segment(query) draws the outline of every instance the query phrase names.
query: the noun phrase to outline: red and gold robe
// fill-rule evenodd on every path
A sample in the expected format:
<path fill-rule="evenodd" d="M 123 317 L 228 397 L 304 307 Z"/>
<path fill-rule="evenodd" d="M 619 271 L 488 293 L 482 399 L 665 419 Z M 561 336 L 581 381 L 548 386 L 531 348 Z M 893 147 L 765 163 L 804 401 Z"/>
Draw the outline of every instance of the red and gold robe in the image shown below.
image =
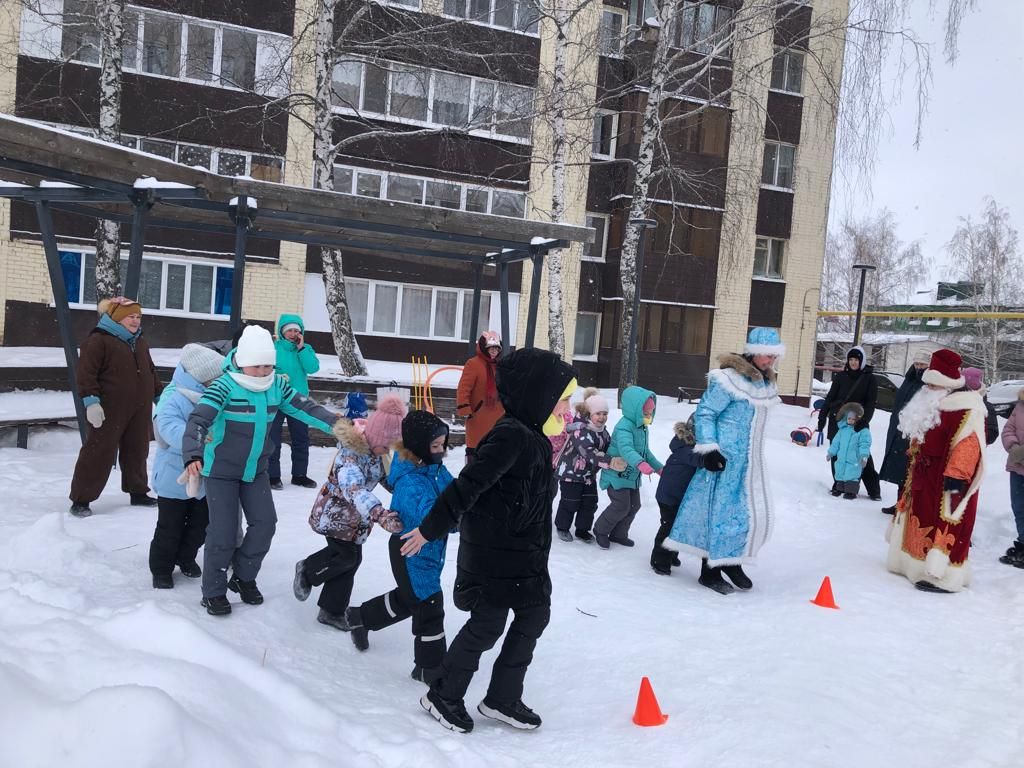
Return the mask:
<path fill-rule="evenodd" d="M 981 397 L 975 392 L 962 391 L 950 394 L 939 402 L 940 421 L 926 433 L 923 440 L 913 439 L 908 450 L 909 464 L 908 478 L 889 535 L 888 569 L 904 575 L 913 583 L 924 581 L 947 591 L 958 591 L 969 584 L 968 554 L 976 516 L 978 493 L 983 475 L 984 420 L 986 411 Z M 967 489 L 962 495 L 943 491 L 944 476 L 967 481 Z"/>

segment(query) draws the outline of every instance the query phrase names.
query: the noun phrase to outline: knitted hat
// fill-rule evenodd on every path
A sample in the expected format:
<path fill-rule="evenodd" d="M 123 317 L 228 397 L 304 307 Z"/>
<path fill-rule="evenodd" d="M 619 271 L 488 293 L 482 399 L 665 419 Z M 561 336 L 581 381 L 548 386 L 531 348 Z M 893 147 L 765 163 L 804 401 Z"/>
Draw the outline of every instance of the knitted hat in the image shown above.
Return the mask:
<path fill-rule="evenodd" d="M 283 338 L 285 333 L 291 329 L 294 329 L 302 332 L 302 327 L 298 323 L 290 322 L 283 325 L 280 330 Z"/>
<path fill-rule="evenodd" d="M 780 357 L 785 354 L 785 347 L 782 343 L 778 332 L 775 328 L 757 327 L 750 330 L 744 352 L 751 355 L 768 355 Z"/>
<path fill-rule="evenodd" d="M 947 389 L 954 390 L 962 388 L 965 384 L 965 380 L 961 373 L 960 368 L 962 361 L 961 356 L 949 349 L 940 349 L 932 354 L 928 369 L 922 374 L 922 380 L 925 384 L 937 386 Z"/>
<path fill-rule="evenodd" d="M 202 344 L 190 343 L 183 347 L 180 362 L 182 368 L 204 386 L 218 378 L 223 372 L 224 357 L 212 349 Z"/>
<path fill-rule="evenodd" d="M 122 296 L 101 300 L 98 305 L 98 312 L 109 315 L 113 321 L 119 323 L 127 317 L 134 314 L 142 315 L 142 308 L 140 304 L 135 301 Z"/>
<path fill-rule="evenodd" d="M 599 393 L 588 397 L 584 400 L 587 409 L 590 414 L 601 412 L 607 413 L 609 410 L 609 404 L 606 398 Z"/>
<path fill-rule="evenodd" d="M 448 448 L 448 439 L 449 429 L 447 424 L 429 411 L 421 410 L 411 410 L 401 423 L 401 436 L 404 446 L 412 453 L 427 464 L 431 461 L 430 444 L 439 437 L 445 436 L 445 448 Z"/>
<path fill-rule="evenodd" d="M 913 362 L 915 364 L 921 364 L 928 365 L 930 361 L 931 355 L 929 351 L 922 349 L 917 352 L 914 357 Z"/>
<path fill-rule="evenodd" d="M 963 368 L 962 373 L 967 389 L 974 391 L 980 390 L 983 385 L 983 372 L 979 369 L 974 367 Z"/>
<path fill-rule="evenodd" d="M 377 409 L 367 418 L 364 435 L 371 449 L 387 447 L 402 436 L 402 421 L 407 412 L 406 405 L 398 395 L 389 394 L 377 401 Z"/>
<path fill-rule="evenodd" d="M 245 326 L 234 354 L 234 362 L 240 368 L 251 366 L 270 365 L 276 365 L 276 350 L 273 339 L 269 331 L 258 325 Z"/>

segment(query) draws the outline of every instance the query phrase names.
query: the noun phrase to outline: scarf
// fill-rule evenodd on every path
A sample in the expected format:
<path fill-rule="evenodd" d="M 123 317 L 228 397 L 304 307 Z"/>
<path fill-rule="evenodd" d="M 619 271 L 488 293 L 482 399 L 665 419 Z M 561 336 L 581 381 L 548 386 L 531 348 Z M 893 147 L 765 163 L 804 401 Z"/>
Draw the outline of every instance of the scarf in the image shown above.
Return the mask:
<path fill-rule="evenodd" d="M 484 351 L 478 350 L 477 355 L 484 361 L 487 379 L 486 383 L 485 398 L 485 406 L 492 407 L 496 405 L 498 401 L 495 372 L 497 360 L 493 359 Z"/>
<path fill-rule="evenodd" d="M 254 392 L 266 392 L 274 383 L 276 374 L 272 373 L 263 377 L 254 377 L 239 372 L 229 371 L 228 373 L 235 382 L 247 390 Z"/>
<path fill-rule="evenodd" d="M 113 320 L 109 315 L 103 314 L 100 319 L 97 327 L 104 331 L 128 344 L 133 351 L 135 350 L 136 342 L 142 333 L 141 329 L 137 332 L 133 334 L 122 325 Z"/>

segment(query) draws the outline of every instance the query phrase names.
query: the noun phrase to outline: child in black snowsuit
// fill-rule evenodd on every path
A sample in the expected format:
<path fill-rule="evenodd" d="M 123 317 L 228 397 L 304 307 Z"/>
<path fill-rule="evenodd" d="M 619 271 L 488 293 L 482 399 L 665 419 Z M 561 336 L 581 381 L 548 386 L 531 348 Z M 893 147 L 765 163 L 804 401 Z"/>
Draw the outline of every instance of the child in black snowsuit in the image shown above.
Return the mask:
<path fill-rule="evenodd" d="M 670 444 L 671 455 L 665 464 L 656 493 L 656 499 L 660 508 L 661 523 L 656 535 L 650 562 L 653 570 L 660 575 L 670 575 L 672 566 L 680 565 L 677 553 L 662 547 L 662 543 L 671 530 L 675 520 L 683 497 L 697 469 L 703 466 L 702 457 L 694 452 L 695 437 L 693 429 L 693 415 L 685 422 L 677 422 L 674 426 L 675 435 Z"/>
<path fill-rule="evenodd" d="M 574 370 L 552 352 L 526 347 L 503 358 L 497 365 L 497 389 L 506 413 L 477 446 L 476 457 L 442 493 L 418 528 L 404 535 L 403 555 L 415 555 L 425 543 L 445 536 L 455 524 L 459 526 L 460 539 L 454 593 L 455 606 L 471 615 L 451 644 L 444 660 L 441 677 L 420 700 L 421 706 L 445 727 L 465 734 L 473 729 L 473 721 L 465 709 L 464 698 L 481 658 L 505 633 L 505 640 L 494 664 L 487 694 L 478 707 L 480 714 L 520 729 L 534 729 L 541 725 L 541 718 L 522 702 L 523 684 L 537 642 L 550 618 L 551 579 L 547 568 L 552 536 L 552 505 L 556 488 L 551 467 L 551 445 L 546 437 L 557 432 L 576 386 Z M 515 616 L 506 631 L 510 610 Z"/>

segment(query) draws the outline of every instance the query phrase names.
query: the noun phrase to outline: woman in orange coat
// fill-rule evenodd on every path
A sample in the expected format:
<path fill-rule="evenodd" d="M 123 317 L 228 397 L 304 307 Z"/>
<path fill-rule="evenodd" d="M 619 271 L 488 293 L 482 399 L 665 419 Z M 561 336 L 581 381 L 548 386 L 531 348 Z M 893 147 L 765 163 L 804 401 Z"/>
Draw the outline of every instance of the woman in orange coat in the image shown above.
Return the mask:
<path fill-rule="evenodd" d="M 467 463 L 473 460 L 478 444 L 504 414 L 504 409 L 498 397 L 495 376 L 495 367 L 501 355 L 502 345 L 500 337 L 495 331 L 487 331 L 478 339 L 476 355 L 465 363 L 457 389 L 456 414 L 466 419 L 466 451 Z"/>

